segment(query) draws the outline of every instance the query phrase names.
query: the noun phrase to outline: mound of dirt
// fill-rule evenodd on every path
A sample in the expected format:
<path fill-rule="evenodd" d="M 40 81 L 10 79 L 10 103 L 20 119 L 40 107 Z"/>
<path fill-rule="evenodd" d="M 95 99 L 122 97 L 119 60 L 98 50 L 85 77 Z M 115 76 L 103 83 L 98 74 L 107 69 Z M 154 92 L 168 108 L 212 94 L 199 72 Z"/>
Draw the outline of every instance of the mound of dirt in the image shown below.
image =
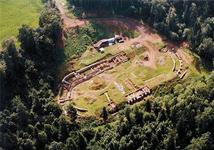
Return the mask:
<path fill-rule="evenodd" d="M 89 97 L 84 97 L 84 101 L 87 101 L 87 104 L 92 104 L 97 100 L 95 98 Z"/>
<path fill-rule="evenodd" d="M 163 65 L 165 64 L 165 60 L 164 57 L 159 57 L 158 62 L 158 64 Z"/>
<path fill-rule="evenodd" d="M 92 81 L 90 87 L 91 90 L 98 90 L 103 89 L 106 85 L 105 81 L 103 80 L 101 80 L 103 79 L 99 77 L 95 77 Z"/>

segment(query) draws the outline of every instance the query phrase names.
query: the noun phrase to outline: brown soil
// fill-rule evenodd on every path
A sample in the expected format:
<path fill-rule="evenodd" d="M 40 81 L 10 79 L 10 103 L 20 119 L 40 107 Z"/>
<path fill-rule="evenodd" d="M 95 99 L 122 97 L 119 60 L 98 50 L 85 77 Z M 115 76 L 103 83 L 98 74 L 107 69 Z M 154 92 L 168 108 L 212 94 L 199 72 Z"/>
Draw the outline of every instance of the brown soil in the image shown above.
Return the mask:
<path fill-rule="evenodd" d="M 90 89 L 95 90 L 99 90 L 105 87 L 106 86 L 105 82 L 102 78 L 98 77 L 95 77 L 92 81 L 91 86 L 90 84 Z"/>

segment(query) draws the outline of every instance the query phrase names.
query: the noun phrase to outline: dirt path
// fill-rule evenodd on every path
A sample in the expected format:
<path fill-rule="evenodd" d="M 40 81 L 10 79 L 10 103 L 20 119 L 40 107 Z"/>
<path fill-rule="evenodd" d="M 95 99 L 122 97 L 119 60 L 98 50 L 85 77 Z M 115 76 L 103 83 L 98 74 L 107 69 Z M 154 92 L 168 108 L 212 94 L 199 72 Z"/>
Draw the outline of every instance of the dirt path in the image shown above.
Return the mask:
<path fill-rule="evenodd" d="M 69 28 L 73 28 L 79 26 L 84 26 L 87 22 L 92 21 L 94 21 L 102 23 L 108 25 L 112 25 L 120 27 L 124 29 L 137 29 L 138 26 L 140 26 L 140 23 L 133 19 L 121 18 L 103 18 L 85 19 L 77 19 L 79 18 L 73 19 L 69 18 L 66 14 L 66 12 L 64 6 L 65 5 L 62 0 L 55 0 L 55 4 L 60 13 L 61 17 L 63 21 L 64 28 L 69 29 Z"/>
<path fill-rule="evenodd" d="M 63 2 L 60 0 L 55 0 L 55 4 L 60 13 L 62 21 L 63 21 L 64 28 L 66 29 L 73 28 L 79 26 L 83 26 L 89 21 L 82 19 L 72 19 L 67 16 L 65 11 Z"/>
<path fill-rule="evenodd" d="M 133 42 L 140 42 L 140 43 L 144 41 L 166 41 L 170 48 L 171 47 L 176 47 L 176 45 L 172 43 L 165 40 L 166 39 L 162 37 L 156 33 L 155 32 L 152 28 L 147 25 L 146 25 L 141 22 L 134 19 L 122 17 L 120 18 L 102 18 L 84 19 L 79 19 L 77 18 L 73 19 L 69 18 L 66 14 L 64 3 L 62 0 L 55 0 L 55 4 L 59 11 L 61 15 L 62 21 L 63 19 L 64 28 L 66 29 L 73 28 L 79 26 L 81 26 L 80 27 L 85 25 L 89 22 L 94 21 L 98 23 L 104 24 L 108 26 L 115 26 L 124 30 L 127 29 L 135 30 L 139 32 L 140 35 L 137 38 L 133 39 L 129 42 L 127 40 L 126 44 L 129 45 Z"/>

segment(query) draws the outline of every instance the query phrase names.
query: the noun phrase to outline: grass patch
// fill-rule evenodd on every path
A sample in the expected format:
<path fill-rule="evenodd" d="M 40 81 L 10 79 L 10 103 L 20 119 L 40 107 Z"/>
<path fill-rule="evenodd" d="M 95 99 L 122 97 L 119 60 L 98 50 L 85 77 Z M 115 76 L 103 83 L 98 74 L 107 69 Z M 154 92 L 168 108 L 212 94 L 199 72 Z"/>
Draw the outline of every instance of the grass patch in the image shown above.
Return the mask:
<path fill-rule="evenodd" d="M 190 75 L 193 76 L 200 76 L 198 75 L 202 74 L 206 76 L 210 73 L 206 67 L 205 69 L 205 65 L 204 67 L 202 61 L 201 63 L 201 58 L 196 54 L 191 51 L 190 49 L 187 48 L 183 49 L 183 50 L 187 56 L 189 56 L 191 59 L 192 60 L 191 65 L 188 66 L 190 71 Z"/>
<path fill-rule="evenodd" d="M 139 36 L 139 33 L 137 31 L 129 30 L 125 30 L 122 32 L 125 37 L 131 38 L 135 38 Z"/>
<path fill-rule="evenodd" d="M 100 39 L 104 38 L 105 37 L 110 37 L 110 36 L 104 27 L 100 25 L 93 23 L 89 23 L 88 25 L 84 27 L 78 28 L 75 29 L 70 31 L 67 36 L 68 36 L 67 40 L 66 41 L 65 54 L 68 61 L 73 55 L 79 55 L 85 52 L 90 45 L 91 45 Z"/>
<path fill-rule="evenodd" d="M 84 108 L 88 110 L 85 114 L 84 112 L 84 115 L 95 115 L 93 116 L 99 115 L 100 111 L 102 107 L 107 106 L 107 102 L 104 98 L 104 95 L 102 96 L 103 98 L 97 99 L 91 104 L 89 104 L 90 99 L 86 99 L 85 97 L 79 97 L 77 100 L 76 98 L 74 102 L 76 106 Z"/>
<path fill-rule="evenodd" d="M 164 48 L 166 45 L 165 43 L 161 42 L 156 42 L 155 45 L 160 49 Z"/>
<path fill-rule="evenodd" d="M 16 37 L 18 33 L 18 29 L 22 26 L 20 25 L 25 24 L 32 26 L 30 27 L 34 27 L 38 26 L 39 16 L 40 12 L 42 8 L 42 4 L 41 0 L 1 0 L 0 3 L 0 30 L 1 28 L 0 35 L 0 42 L 4 41 L 3 40 L 8 38 L 12 36 Z"/>

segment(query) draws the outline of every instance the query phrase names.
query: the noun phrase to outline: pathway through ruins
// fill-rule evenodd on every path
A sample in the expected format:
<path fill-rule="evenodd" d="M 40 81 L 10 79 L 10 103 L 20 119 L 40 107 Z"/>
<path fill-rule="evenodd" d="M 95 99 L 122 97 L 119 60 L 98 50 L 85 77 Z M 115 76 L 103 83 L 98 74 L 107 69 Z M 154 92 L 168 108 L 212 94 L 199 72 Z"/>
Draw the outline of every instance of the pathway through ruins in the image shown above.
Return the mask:
<path fill-rule="evenodd" d="M 154 46 L 157 42 L 163 42 L 167 44 L 170 48 L 174 48 L 177 49 L 178 47 L 174 44 L 171 42 L 165 40 L 165 38 L 159 35 L 151 28 L 143 23 L 130 18 L 105 18 L 83 19 L 72 19 L 67 16 L 63 5 L 61 0 L 55 0 L 56 7 L 57 7 L 60 13 L 62 19 L 63 25 L 63 29 L 65 30 L 79 26 L 80 27 L 85 26 L 88 22 L 93 21 L 97 21 L 95 22 L 111 26 L 113 25 L 119 27 L 123 29 L 129 29 L 138 31 L 139 35 L 138 37 L 131 39 L 125 41 L 125 42 L 118 45 L 118 48 L 122 50 L 129 48 L 132 44 L 136 43 L 136 42 L 148 48 L 147 55 L 148 53 L 149 60 L 145 62 L 144 61 L 144 65 L 154 68 L 156 67 L 156 59 L 159 55 L 160 52 L 156 49 L 158 48 Z M 81 74 L 74 74 L 74 78 L 78 79 L 78 83 L 73 82 L 74 81 L 72 78 L 72 82 L 67 81 L 63 82 L 63 87 L 69 91 L 71 92 L 74 87 L 80 83 L 84 82 L 92 78 L 95 75 L 91 76 L 86 74 L 79 75 Z M 182 50 L 179 49 L 178 52 L 179 56 L 188 64 L 190 64 L 188 56 L 184 54 Z M 94 70 L 93 68 L 89 70 L 92 70 L 97 75 L 103 72 L 105 71 L 96 71 L 96 67 Z M 72 98 L 71 97 L 71 95 L 68 94 L 66 99 Z M 65 98 L 64 100 L 60 100 L 59 98 L 59 102 L 64 102 Z M 101 67 L 105 67 L 105 65 L 103 66 L 99 66 Z M 69 84 L 71 83 L 75 84 L 73 85 Z M 141 89 L 142 92 L 145 89 Z M 109 67 L 108 64 L 107 67 Z"/>

